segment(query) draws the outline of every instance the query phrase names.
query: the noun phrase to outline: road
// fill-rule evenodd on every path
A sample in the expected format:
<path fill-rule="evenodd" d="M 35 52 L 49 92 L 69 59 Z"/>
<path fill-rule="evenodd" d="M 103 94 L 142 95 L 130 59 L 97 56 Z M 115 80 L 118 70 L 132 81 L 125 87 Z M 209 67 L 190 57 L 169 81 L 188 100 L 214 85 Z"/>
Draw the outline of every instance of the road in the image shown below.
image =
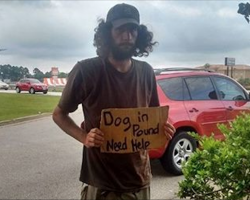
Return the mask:
<path fill-rule="evenodd" d="M 55 125 L 50 116 L 45 117 L 3 126 L 0 126 L 0 184 L 0 199 L 79 199 L 81 184 L 78 180 L 80 171 L 82 150 L 82 145 L 64 133 Z M 177 199 L 175 194 L 178 189 L 178 181 L 182 180 L 183 176 L 174 177 L 164 171 L 157 159 L 152 162 L 152 169 L 153 177 L 151 185 L 151 195 L 152 199 Z M 70 116 L 79 124 L 82 120 L 82 114 L 80 108 L 75 113 Z"/>
<path fill-rule="evenodd" d="M 46 95 L 59 96 L 61 95 L 61 92 L 49 92 L 46 94 L 41 93 L 43 92 L 37 92 L 36 95 L 40 95 L 38 94 L 42 95 Z M 0 90 L 0 93 L 16 93 L 16 91 L 14 90 L 8 89 L 10 90 Z M 23 93 L 28 93 L 30 92 L 24 91 L 20 92 Z"/>

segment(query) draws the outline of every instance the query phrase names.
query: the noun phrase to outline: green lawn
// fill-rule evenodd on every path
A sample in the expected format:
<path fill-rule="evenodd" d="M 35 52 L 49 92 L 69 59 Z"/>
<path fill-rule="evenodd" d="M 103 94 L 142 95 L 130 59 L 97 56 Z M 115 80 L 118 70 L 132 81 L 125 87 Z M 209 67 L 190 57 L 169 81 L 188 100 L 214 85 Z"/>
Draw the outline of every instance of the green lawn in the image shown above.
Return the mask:
<path fill-rule="evenodd" d="M 53 110 L 59 101 L 60 96 L 53 96 L 36 94 L 34 95 L 26 93 L 27 94 L 12 94 L 0 93 L 0 121 L 10 120 L 13 119 L 26 116 L 35 115 L 41 113 L 52 113 Z"/>

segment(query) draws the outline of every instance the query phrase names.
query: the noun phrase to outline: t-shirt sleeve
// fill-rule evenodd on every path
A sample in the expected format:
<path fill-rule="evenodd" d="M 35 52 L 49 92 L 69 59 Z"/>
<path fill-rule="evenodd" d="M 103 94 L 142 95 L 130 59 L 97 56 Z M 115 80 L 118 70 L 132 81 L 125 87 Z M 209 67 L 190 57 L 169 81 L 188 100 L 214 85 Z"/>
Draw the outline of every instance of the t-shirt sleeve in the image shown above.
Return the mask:
<path fill-rule="evenodd" d="M 69 112 L 73 112 L 77 109 L 79 104 L 83 101 L 84 97 L 83 79 L 81 67 L 82 67 L 80 62 L 78 62 L 73 68 L 70 72 L 67 79 L 67 83 L 62 93 L 58 106 L 65 111 Z"/>

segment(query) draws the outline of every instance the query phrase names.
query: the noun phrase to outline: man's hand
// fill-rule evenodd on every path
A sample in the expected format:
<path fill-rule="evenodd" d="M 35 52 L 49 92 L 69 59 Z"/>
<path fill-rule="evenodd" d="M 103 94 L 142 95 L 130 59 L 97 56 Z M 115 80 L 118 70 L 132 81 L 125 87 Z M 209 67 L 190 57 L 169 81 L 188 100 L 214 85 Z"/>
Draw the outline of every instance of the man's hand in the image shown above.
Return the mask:
<path fill-rule="evenodd" d="M 167 120 L 164 125 L 164 132 L 166 136 L 168 139 L 169 140 L 171 140 L 173 136 L 176 131 L 176 130 L 172 124 L 170 124 Z"/>
<path fill-rule="evenodd" d="M 87 148 L 92 147 L 99 147 L 103 144 L 104 140 L 104 134 L 101 130 L 97 128 L 94 128 L 90 130 L 90 131 L 86 136 L 84 144 Z"/>

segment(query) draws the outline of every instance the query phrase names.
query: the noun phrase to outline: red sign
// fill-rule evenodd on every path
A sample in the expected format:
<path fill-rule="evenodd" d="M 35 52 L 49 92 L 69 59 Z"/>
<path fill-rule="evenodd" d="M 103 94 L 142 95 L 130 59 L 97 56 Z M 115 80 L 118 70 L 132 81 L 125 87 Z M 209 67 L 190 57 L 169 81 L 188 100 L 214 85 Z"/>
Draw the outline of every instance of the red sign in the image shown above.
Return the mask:
<path fill-rule="evenodd" d="M 58 76 L 59 72 L 58 68 L 57 67 L 53 67 L 52 66 L 51 71 L 52 76 Z"/>

